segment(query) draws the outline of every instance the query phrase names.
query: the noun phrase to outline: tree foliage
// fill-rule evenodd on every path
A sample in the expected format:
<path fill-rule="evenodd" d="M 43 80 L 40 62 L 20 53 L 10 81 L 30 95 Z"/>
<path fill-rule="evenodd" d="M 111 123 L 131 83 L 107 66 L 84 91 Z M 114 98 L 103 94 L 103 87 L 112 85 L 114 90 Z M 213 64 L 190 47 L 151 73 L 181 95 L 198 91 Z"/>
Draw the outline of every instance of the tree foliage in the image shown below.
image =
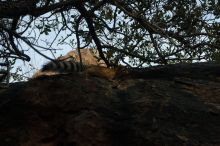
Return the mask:
<path fill-rule="evenodd" d="M 189 62 L 205 60 L 207 61 L 215 59 L 220 49 L 220 5 L 219 1 L 179 0 L 181 1 L 165 0 L 124 0 L 50 0 L 0 0 L 0 59 L 8 58 L 13 60 L 20 59 L 28 61 L 32 58 L 26 52 L 31 49 L 49 59 L 41 50 L 55 50 L 58 48 L 51 48 L 52 45 L 59 46 L 59 44 L 69 44 L 77 48 L 92 47 L 97 48 L 101 59 L 103 59 L 108 66 L 116 66 L 121 63 L 131 66 L 141 67 L 144 65 L 177 63 L 182 62 Z M 53 40 L 42 45 L 41 36 L 50 38 L 54 36 Z M 23 48 L 22 44 L 26 44 L 28 48 Z"/>

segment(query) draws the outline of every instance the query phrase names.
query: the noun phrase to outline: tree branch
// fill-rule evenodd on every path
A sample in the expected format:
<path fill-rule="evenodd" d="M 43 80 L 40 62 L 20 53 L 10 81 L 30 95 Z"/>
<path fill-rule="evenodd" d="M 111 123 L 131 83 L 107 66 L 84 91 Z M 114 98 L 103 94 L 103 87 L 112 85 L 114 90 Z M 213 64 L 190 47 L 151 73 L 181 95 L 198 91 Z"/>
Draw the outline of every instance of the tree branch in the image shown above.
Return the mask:
<path fill-rule="evenodd" d="M 109 62 L 104 55 L 102 51 L 102 46 L 100 41 L 95 31 L 95 29 L 93 25 L 92 15 L 88 12 L 81 2 L 80 0 L 77 4 L 76 2 L 76 5 L 75 5 L 78 10 L 85 19 L 87 23 L 89 29 L 92 37 L 97 47 L 97 49 L 101 58 L 102 59 L 103 59 L 107 66 L 108 67 L 110 67 L 111 66 Z"/>
<path fill-rule="evenodd" d="M 154 34 L 150 33 L 149 32 L 151 40 L 156 51 L 161 61 L 162 61 L 166 66 L 167 62 L 165 58 L 161 53 L 158 47 L 156 42 L 153 37 L 153 35 Z"/>

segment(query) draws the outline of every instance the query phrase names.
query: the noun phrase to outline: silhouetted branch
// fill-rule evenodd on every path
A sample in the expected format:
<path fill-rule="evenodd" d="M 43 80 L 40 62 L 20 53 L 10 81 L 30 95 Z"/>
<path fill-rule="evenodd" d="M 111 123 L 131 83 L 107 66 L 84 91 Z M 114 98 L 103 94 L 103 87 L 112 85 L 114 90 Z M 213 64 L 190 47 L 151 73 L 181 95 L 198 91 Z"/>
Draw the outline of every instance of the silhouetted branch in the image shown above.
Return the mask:
<path fill-rule="evenodd" d="M 76 4 L 76 7 L 81 14 L 85 19 L 88 25 L 88 27 L 90 31 L 90 33 L 97 47 L 97 49 L 101 58 L 102 59 L 103 59 L 107 66 L 108 67 L 110 67 L 111 66 L 108 61 L 104 55 L 102 51 L 102 46 L 100 41 L 95 31 L 95 29 L 93 25 L 92 15 L 90 15 L 90 14 L 85 8 L 82 4 L 81 2 L 80 2 Z"/>

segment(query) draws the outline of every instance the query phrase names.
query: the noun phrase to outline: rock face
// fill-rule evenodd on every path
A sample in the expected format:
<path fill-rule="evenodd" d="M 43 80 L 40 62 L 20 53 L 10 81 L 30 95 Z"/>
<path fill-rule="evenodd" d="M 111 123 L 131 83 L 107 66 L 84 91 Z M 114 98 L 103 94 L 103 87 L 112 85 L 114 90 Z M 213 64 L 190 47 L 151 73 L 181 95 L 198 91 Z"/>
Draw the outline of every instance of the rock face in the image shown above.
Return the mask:
<path fill-rule="evenodd" d="M 83 74 L 74 74 L 50 76 L 41 77 L 22 84 L 17 84 L 5 91 L 0 91 L 0 145 L 5 146 L 149 146 L 159 146 L 163 145 L 176 146 L 196 146 L 200 145 L 207 146 L 220 146 L 220 65 L 216 64 L 188 64 L 186 65 L 173 65 L 169 66 L 143 70 L 130 70 L 122 77 L 113 80 L 109 80 L 105 78 L 90 76 Z"/>

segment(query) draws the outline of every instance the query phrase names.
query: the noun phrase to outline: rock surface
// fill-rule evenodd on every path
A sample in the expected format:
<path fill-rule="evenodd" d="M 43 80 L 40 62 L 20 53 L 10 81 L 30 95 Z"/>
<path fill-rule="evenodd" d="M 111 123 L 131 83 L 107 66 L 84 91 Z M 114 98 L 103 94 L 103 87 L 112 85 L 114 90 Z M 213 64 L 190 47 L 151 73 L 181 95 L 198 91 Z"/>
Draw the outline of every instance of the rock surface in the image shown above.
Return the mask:
<path fill-rule="evenodd" d="M 37 78 L 25 83 L 15 84 L 7 90 L 0 90 L 0 145 L 3 146 L 149 146 L 160 146 L 164 145 L 173 146 L 220 146 L 220 65 L 216 64 L 194 64 L 192 65 L 172 65 L 167 67 L 155 68 L 147 70 L 132 70 L 122 78 L 112 80 L 80 74 L 58 75 L 54 76 Z"/>

